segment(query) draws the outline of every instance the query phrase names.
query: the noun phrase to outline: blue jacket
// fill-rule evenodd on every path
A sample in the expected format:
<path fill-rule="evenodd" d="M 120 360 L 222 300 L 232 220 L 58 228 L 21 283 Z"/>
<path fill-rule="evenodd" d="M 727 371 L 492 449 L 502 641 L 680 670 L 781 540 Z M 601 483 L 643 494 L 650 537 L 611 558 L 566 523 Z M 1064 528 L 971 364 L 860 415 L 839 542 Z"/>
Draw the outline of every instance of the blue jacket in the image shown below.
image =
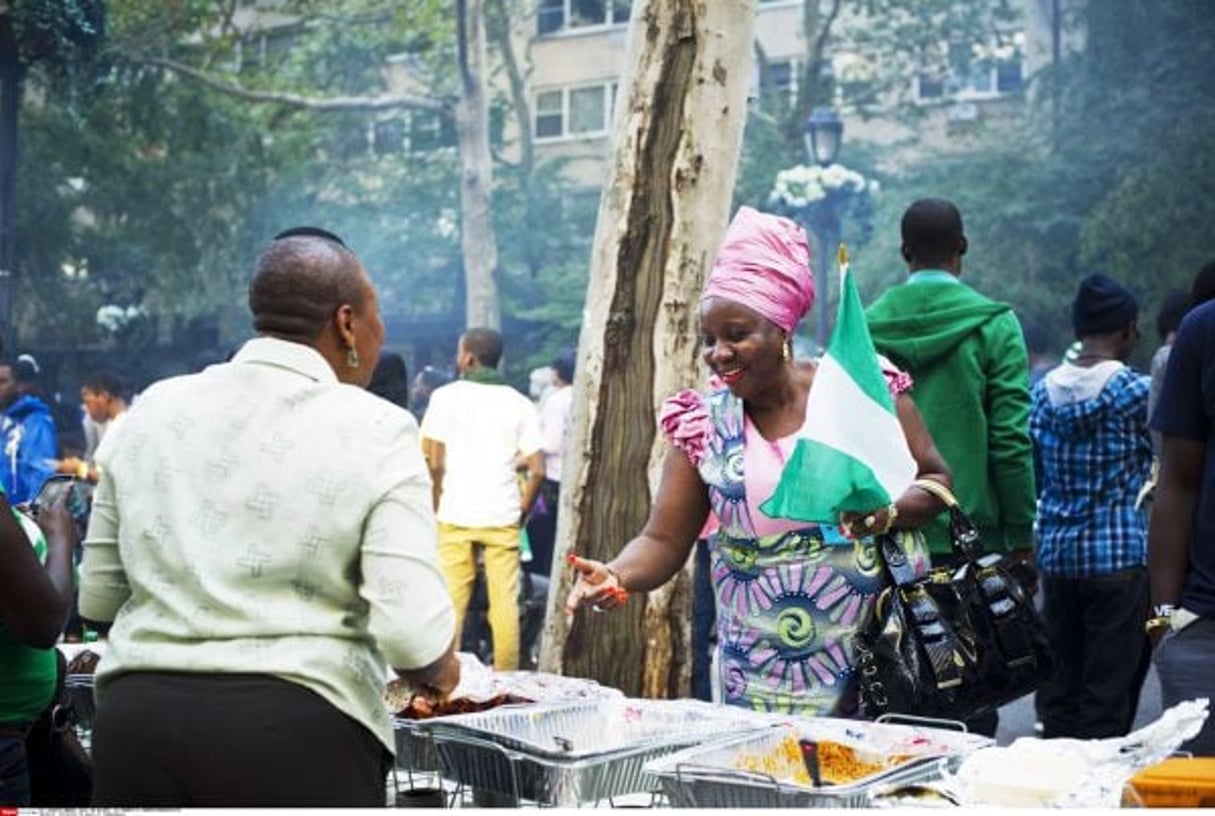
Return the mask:
<path fill-rule="evenodd" d="M 32 500 L 45 481 L 54 471 L 51 461 L 58 456 L 57 436 L 52 416 L 46 403 L 38 397 L 26 395 L 16 400 L 4 413 L 0 429 L 3 439 L 3 466 L 0 470 L 0 479 L 11 503 L 18 504 Z"/>

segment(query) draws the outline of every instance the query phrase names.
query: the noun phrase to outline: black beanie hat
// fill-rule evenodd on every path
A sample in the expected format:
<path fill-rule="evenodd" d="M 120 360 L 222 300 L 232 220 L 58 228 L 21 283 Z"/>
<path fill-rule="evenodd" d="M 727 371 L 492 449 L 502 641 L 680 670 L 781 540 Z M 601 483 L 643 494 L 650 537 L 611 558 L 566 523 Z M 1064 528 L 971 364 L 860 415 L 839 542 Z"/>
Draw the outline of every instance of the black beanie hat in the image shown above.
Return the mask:
<path fill-rule="evenodd" d="M 1073 328 L 1077 336 L 1105 333 L 1117 330 L 1138 318 L 1139 305 L 1135 296 L 1130 290 L 1106 275 L 1098 273 L 1090 275 L 1082 280 L 1072 308 L 1072 318 Z"/>

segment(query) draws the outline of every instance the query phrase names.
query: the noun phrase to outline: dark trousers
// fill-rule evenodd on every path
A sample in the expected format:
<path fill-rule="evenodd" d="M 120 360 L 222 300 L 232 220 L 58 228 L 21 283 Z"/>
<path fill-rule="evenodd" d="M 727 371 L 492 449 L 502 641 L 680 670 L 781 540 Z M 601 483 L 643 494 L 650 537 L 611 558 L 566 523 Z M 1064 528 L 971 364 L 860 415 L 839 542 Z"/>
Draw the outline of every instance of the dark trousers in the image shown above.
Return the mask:
<path fill-rule="evenodd" d="M 384 807 L 390 755 L 372 733 L 311 690 L 271 676 L 164 673 L 129 673 L 112 680 L 99 700 L 94 723 L 93 746 L 95 765 L 93 805 L 108 807 Z"/>
<path fill-rule="evenodd" d="M 1166 634 L 1156 649 L 1154 659 L 1160 680 L 1164 707 L 1169 708 L 1183 701 L 1202 697 L 1215 698 L 1215 618 L 1201 618 L 1179 632 Z M 1190 751 L 1199 756 L 1215 757 L 1215 718 L 1208 717 L 1198 736 L 1181 746 L 1182 750 Z"/>
<path fill-rule="evenodd" d="M 532 561 L 523 567 L 529 573 L 550 579 L 554 549 L 560 483 L 546 478 L 541 485 L 540 496 L 544 504 L 544 512 L 533 512 L 527 522 L 527 532 L 532 554 Z"/>
<path fill-rule="evenodd" d="M 711 665 L 716 619 L 715 598 L 712 583 L 708 541 L 701 539 L 695 545 L 694 556 L 691 641 L 692 647 L 692 698 L 711 702 Z"/>
<path fill-rule="evenodd" d="M 0 735 L 0 807 L 30 806 L 30 783 L 26 751 L 23 738 L 15 733 Z"/>
<path fill-rule="evenodd" d="M 1038 690 L 1037 709 L 1042 720 L 1045 738 L 1062 737 L 1094 739 L 1126 735 L 1133 724 L 1142 686 L 1150 661 L 1150 646 L 1143 628 L 1150 601 L 1147 568 L 1138 567 L 1101 576 L 1076 579 L 1044 576 L 1042 584 L 1045 622 L 1056 665 L 1051 678 Z"/>

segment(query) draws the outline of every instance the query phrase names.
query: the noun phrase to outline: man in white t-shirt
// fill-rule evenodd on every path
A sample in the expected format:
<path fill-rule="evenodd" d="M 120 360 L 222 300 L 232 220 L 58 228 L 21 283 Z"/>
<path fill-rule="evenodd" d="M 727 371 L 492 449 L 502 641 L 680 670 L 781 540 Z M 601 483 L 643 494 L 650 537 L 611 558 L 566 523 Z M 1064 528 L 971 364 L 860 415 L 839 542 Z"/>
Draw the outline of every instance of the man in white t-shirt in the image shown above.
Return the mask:
<path fill-rule="evenodd" d="M 533 559 L 528 566 L 530 572 L 547 578 L 551 576 L 561 477 L 561 465 L 567 439 L 573 396 L 572 384 L 575 360 L 573 351 L 562 351 L 551 364 L 552 386 L 539 408 L 540 424 L 544 441 L 543 447 L 545 475 L 540 492 L 542 502 L 529 519 L 527 529 Z"/>
<path fill-rule="evenodd" d="M 421 427 L 422 447 L 431 472 L 439 531 L 439 561 L 457 613 L 457 633 L 462 632 L 463 622 L 476 577 L 475 547 L 482 548 L 489 607 L 488 614 L 494 645 L 494 667 L 499 670 L 516 670 L 519 662 L 519 636 L 520 526 L 538 493 L 544 475 L 543 444 L 536 409 L 526 396 L 505 384 L 497 369 L 502 352 L 502 336 L 492 329 L 474 328 L 462 335 L 457 348 L 457 369 L 462 379 L 434 390 Z M 521 491 L 515 465 L 518 456 L 526 457 L 528 479 Z"/>

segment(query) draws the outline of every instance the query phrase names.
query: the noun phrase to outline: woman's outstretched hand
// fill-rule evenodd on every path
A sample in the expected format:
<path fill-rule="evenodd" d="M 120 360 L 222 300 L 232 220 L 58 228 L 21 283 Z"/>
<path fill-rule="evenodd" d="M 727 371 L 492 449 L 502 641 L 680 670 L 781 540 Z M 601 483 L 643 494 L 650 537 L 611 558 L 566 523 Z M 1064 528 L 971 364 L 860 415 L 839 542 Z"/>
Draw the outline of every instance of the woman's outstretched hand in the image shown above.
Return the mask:
<path fill-rule="evenodd" d="M 595 611 L 619 608 L 628 600 L 628 591 L 621 586 L 617 575 L 602 562 L 583 558 L 570 554 L 566 560 L 578 573 L 577 581 L 566 600 L 565 609 L 567 616 L 572 616 L 583 603 L 589 601 Z"/>

